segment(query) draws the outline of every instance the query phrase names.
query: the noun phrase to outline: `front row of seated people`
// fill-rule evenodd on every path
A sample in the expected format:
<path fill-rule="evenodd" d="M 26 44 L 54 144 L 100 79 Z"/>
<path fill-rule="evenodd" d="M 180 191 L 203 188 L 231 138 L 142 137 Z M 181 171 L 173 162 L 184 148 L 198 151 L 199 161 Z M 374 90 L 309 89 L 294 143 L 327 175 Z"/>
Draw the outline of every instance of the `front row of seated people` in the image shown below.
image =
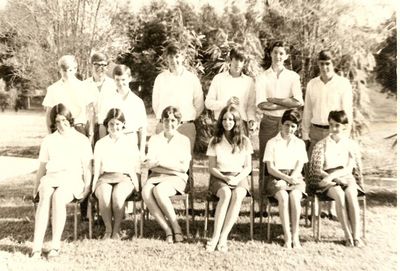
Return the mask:
<path fill-rule="evenodd" d="M 50 118 L 51 126 L 54 132 L 44 138 L 40 150 L 39 159 L 40 163 L 34 188 L 34 197 L 40 197 L 36 214 L 32 257 L 40 257 L 49 217 L 50 204 L 52 212 L 52 240 L 48 257 L 59 256 L 61 236 L 66 222 L 66 205 L 75 199 L 83 199 L 92 191 L 99 201 L 100 213 L 104 221 L 106 230 L 103 238 L 119 238 L 120 225 L 124 214 L 124 202 L 134 190 L 139 191 L 138 177 L 142 166 L 149 169 L 149 179 L 144 183 L 141 193 L 147 208 L 165 232 L 166 241 L 170 243 L 183 241 L 183 236 L 170 197 L 185 192 L 191 158 L 190 140 L 177 131 L 182 118 L 178 108 L 170 106 L 163 110 L 161 119 L 163 130 L 149 139 L 147 159 L 141 164 L 139 150 L 131 135 L 124 133 L 125 117 L 121 110 L 113 108 L 109 111 L 104 122 L 108 135 L 97 142 L 94 151 L 94 178 L 91 186 L 91 172 L 90 167 L 93 157 L 89 140 L 74 129 L 71 112 L 61 103 L 51 109 Z M 231 105 L 223 108 L 217 122 L 214 136 L 210 140 L 207 152 L 209 158 L 210 184 L 209 191 L 218 197 L 213 235 L 206 245 L 208 251 L 228 251 L 227 238 L 238 217 L 243 198 L 250 194 L 248 176 L 252 170 L 252 157 L 253 149 L 249 138 L 244 135 L 243 122 L 237 108 Z M 310 187 L 316 192 L 323 193 L 335 200 L 339 218 L 346 238 L 346 246 L 361 246 L 360 234 L 359 209 L 357 197 L 358 190 L 363 191 L 351 173 L 359 157 L 354 143 L 345 136 L 348 120 L 344 111 L 332 111 L 329 115 L 330 134 L 316 145 L 310 161 Z M 294 108 L 285 112 L 281 120 L 280 132 L 267 144 L 263 160 L 266 164 L 269 173 L 265 186 L 265 195 L 277 198 L 279 205 L 279 211 L 284 234 L 285 247 L 301 248 L 299 237 L 300 202 L 305 192 L 306 185 L 301 173 L 304 164 L 308 162 L 304 142 L 295 136 L 300 120 L 300 115 Z"/>

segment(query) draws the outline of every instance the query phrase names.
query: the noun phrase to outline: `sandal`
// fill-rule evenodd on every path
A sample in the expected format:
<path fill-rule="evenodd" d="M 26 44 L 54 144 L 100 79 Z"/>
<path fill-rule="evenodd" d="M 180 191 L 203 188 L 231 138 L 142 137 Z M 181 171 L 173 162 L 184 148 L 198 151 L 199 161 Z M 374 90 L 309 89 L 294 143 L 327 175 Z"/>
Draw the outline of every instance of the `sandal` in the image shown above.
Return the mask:
<path fill-rule="evenodd" d="M 30 254 L 30 258 L 35 259 L 41 259 L 41 251 L 32 251 Z"/>
<path fill-rule="evenodd" d="M 184 237 L 183 237 L 182 233 L 178 233 L 180 232 L 174 234 L 175 243 L 180 243 L 184 241 Z"/>
<path fill-rule="evenodd" d="M 173 235 L 171 234 L 167 234 L 165 239 L 168 244 L 173 244 Z"/>
<path fill-rule="evenodd" d="M 60 250 L 58 249 L 50 249 L 47 255 L 47 257 L 48 259 L 53 258 L 55 258 L 59 256 L 60 254 Z"/>
<path fill-rule="evenodd" d="M 215 251 L 217 246 L 217 242 L 213 242 L 210 240 L 211 241 L 207 241 L 205 248 L 207 252 L 211 252 Z"/>

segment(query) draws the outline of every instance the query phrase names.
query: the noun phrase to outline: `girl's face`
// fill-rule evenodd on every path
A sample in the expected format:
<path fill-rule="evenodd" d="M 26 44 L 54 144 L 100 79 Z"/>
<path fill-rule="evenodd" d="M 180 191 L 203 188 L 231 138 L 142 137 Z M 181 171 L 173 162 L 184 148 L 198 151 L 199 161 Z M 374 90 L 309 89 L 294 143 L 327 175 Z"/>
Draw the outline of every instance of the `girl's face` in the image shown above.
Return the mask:
<path fill-rule="evenodd" d="M 287 120 L 282 124 L 281 131 L 284 137 L 285 136 L 294 136 L 296 131 L 298 127 L 299 126 L 295 123 L 289 120 Z"/>
<path fill-rule="evenodd" d="M 114 78 L 116 85 L 119 90 L 129 90 L 129 83 L 130 83 L 132 79 L 130 75 L 127 73 L 122 74 L 124 75 L 115 75 Z"/>
<path fill-rule="evenodd" d="M 168 55 L 167 58 L 168 65 L 171 72 L 180 71 L 183 67 L 184 60 L 185 58 L 183 54 L 182 53 L 178 53 L 174 55 Z"/>
<path fill-rule="evenodd" d="M 168 116 L 168 118 L 164 118 L 162 119 L 163 127 L 165 132 L 172 132 L 176 130 L 178 128 L 179 124 L 179 120 L 175 117 L 173 113 L 170 113 Z"/>
<path fill-rule="evenodd" d="M 62 115 L 58 114 L 56 117 L 55 121 L 57 130 L 61 133 L 67 132 L 70 127 L 71 127 L 70 123 L 66 117 Z"/>
<path fill-rule="evenodd" d="M 119 120 L 114 118 L 109 121 L 107 126 L 108 133 L 112 136 L 117 136 L 117 137 L 123 133 L 124 125 L 124 123 Z"/>
<path fill-rule="evenodd" d="M 232 60 L 230 62 L 230 73 L 235 76 L 237 76 L 241 75 L 243 69 L 245 64 L 245 60 L 241 60 L 236 58 L 232 58 Z"/>
<path fill-rule="evenodd" d="M 332 119 L 330 119 L 329 122 L 329 130 L 331 134 L 339 136 L 343 134 L 346 130 L 347 129 L 347 125 L 339 123 Z"/>
<path fill-rule="evenodd" d="M 288 57 L 288 56 L 284 47 L 274 47 L 271 53 L 272 63 L 274 65 L 278 65 L 280 66 L 284 64 L 284 61 L 286 61 Z"/>
<path fill-rule="evenodd" d="M 222 120 L 222 125 L 225 131 L 231 131 L 234 127 L 236 122 L 234 116 L 230 112 L 226 112 L 223 117 Z"/>
<path fill-rule="evenodd" d="M 320 75 L 323 77 L 327 78 L 331 78 L 334 74 L 334 67 L 332 61 L 333 60 L 322 60 L 318 61 L 318 66 L 320 71 Z"/>

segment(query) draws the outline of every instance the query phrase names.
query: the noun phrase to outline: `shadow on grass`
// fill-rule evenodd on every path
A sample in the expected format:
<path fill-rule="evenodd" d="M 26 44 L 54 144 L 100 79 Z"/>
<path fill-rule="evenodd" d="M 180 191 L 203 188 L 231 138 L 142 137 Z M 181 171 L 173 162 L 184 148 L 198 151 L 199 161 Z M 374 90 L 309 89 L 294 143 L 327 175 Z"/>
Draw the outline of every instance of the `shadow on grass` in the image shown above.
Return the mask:
<path fill-rule="evenodd" d="M 26 255 L 29 255 L 32 249 L 31 248 L 27 246 L 23 246 L 9 245 L 2 244 L 1 246 L 0 244 L 0 251 L 2 251 L 9 252 L 13 254 L 17 252 L 19 252 Z"/>
<path fill-rule="evenodd" d="M 368 207 L 383 206 L 397 206 L 397 191 L 395 191 L 384 189 L 376 189 L 372 190 L 371 190 L 366 193 L 367 203 Z"/>
<path fill-rule="evenodd" d="M 37 158 L 39 154 L 39 152 L 40 146 L 8 146 L 0 148 L 0 155 L 3 156 L 23 157 L 28 158 Z"/>

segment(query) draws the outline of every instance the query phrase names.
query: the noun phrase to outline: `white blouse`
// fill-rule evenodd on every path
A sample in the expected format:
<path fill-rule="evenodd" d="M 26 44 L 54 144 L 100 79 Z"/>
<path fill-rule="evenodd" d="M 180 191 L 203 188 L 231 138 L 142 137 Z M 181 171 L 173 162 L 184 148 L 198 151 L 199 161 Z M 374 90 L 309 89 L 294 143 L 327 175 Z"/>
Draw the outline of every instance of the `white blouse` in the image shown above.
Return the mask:
<path fill-rule="evenodd" d="M 247 156 L 253 154 L 253 149 L 249 138 L 245 137 L 244 148 L 240 150 L 237 150 L 232 154 L 233 147 L 226 138 L 227 137 L 223 136 L 222 141 L 212 146 L 211 143 L 214 138 L 211 138 L 207 151 L 206 156 L 215 156 L 217 159 L 217 169 L 222 172 L 240 172 L 243 170 Z"/>

